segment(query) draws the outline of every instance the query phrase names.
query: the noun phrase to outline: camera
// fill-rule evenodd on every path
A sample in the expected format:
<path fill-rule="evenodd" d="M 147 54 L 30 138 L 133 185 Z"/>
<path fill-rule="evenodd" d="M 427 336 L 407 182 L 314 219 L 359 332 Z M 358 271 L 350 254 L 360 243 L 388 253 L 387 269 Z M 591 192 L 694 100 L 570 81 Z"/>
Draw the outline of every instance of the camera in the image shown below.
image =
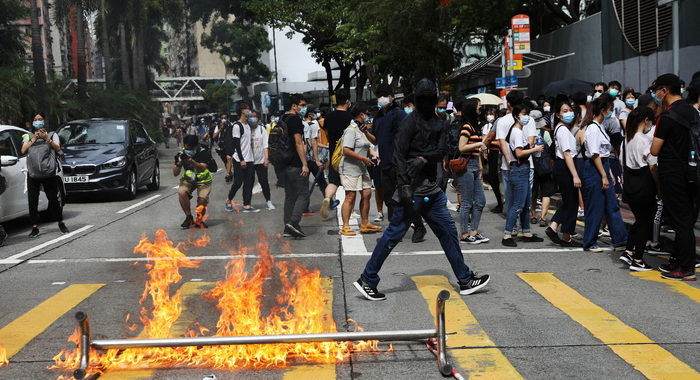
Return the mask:
<path fill-rule="evenodd" d="M 175 160 L 176 164 L 180 164 L 190 159 L 191 157 L 187 154 L 183 152 L 179 152 L 175 157 Z"/>
<path fill-rule="evenodd" d="M 373 166 L 377 166 L 378 164 L 378 159 L 375 157 L 370 157 L 370 161 L 372 162 Z"/>

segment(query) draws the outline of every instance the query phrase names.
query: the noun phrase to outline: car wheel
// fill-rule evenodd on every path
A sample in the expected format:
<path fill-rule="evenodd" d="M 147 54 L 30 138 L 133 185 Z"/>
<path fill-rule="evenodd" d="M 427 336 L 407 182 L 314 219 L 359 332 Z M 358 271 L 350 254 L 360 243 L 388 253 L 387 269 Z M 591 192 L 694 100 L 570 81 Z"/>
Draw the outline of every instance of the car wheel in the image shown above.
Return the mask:
<path fill-rule="evenodd" d="M 124 197 L 128 200 L 133 200 L 136 196 L 137 185 L 136 183 L 137 179 L 135 169 L 134 171 L 133 169 L 129 171 L 128 176 L 127 182 L 125 190 L 126 192 Z"/>
<path fill-rule="evenodd" d="M 147 185 L 147 189 L 151 191 L 155 191 L 159 190 L 160 186 L 160 173 L 159 164 L 160 163 L 156 162 L 153 170 L 153 174 L 152 178 L 151 183 Z"/>

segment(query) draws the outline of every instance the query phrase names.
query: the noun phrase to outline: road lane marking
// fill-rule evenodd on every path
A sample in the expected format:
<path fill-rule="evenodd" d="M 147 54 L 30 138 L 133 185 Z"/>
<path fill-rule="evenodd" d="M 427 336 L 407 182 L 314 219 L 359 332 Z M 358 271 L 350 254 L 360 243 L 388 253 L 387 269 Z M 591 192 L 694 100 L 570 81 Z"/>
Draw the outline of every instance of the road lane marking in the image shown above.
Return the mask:
<path fill-rule="evenodd" d="M 204 288 L 212 286 L 214 282 L 186 282 L 180 288 L 180 292 L 182 311 L 180 316 L 171 329 L 171 336 L 181 337 L 186 332 L 188 327 L 196 320 L 196 316 L 187 308 L 187 301 L 194 297 L 198 297 Z M 136 370 L 128 369 L 113 369 L 99 376 L 99 380 L 136 380 L 153 378 L 156 371 L 155 369 L 140 369 Z M 147 338 L 142 331 L 137 338 Z"/>
<path fill-rule="evenodd" d="M 649 281 L 658 282 L 668 286 L 670 290 L 684 295 L 696 302 L 700 303 L 700 289 L 689 285 L 681 281 L 678 281 L 663 279 L 658 271 L 648 271 L 646 272 L 630 272 L 629 274 L 635 277 Z"/>
<path fill-rule="evenodd" d="M 448 337 L 447 344 L 450 358 L 456 362 L 469 378 L 512 379 L 524 379 L 480 326 L 461 296 L 456 292 L 445 276 L 412 276 L 411 278 L 423 296 L 433 317 L 435 317 L 434 303 L 438 293 L 446 289 L 450 291 L 451 297 L 446 303 L 445 307 L 446 321 L 446 331 L 456 332 Z"/>
<path fill-rule="evenodd" d="M 44 248 L 64 240 L 68 239 L 85 231 L 93 227 L 93 225 L 87 225 L 83 227 L 54 239 L 43 243 L 31 248 L 16 254 L 4 259 L 0 260 L 0 264 L 16 264 L 21 262 L 21 258 L 31 254 Z"/>
<path fill-rule="evenodd" d="M 589 300 L 557 278 L 551 273 L 517 273 L 519 277 L 554 306 L 562 311 L 589 331 L 593 336 L 607 345 L 616 354 L 649 379 L 700 379 L 700 374 L 639 331 L 631 327 Z"/>
<path fill-rule="evenodd" d="M 171 258 L 163 257 L 157 258 L 135 257 L 127 258 L 123 257 L 121 258 L 90 258 L 70 259 L 66 258 L 60 259 L 32 259 L 27 261 L 28 264 L 32 264 L 77 263 L 92 263 L 129 262 L 127 263 L 138 262 L 165 261 L 174 260 Z M 274 258 L 284 259 L 293 258 L 311 258 L 338 257 L 338 253 L 320 253 L 288 254 L 283 253 L 270 255 Z M 189 260 L 228 260 L 241 258 L 252 259 L 259 258 L 259 255 L 238 255 L 234 256 L 228 255 L 214 255 L 212 256 L 189 256 Z"/>
<path fill-rule="evenodd" d="M 577 220 L 576 223 L 578 226 L 585 227 L 585 223 L 582 221 Z M 548 214 L 552 214 L 551 215 L 555 214 L 556 210 L 550 210 L 552 209 L 548 210 Z"/>
<path fill-rule="evenodd" d="M 59 318 L 72 309 L 105 285 L 106 284 L 77 284 L 68 286 L 30 310 L 4 327 L 0 329 L 0 342 L 6 347 L 8 358 L 12 358 L 16 354 L 25 346 L 55 322 Z"/>
<path fill-rule="evenodd" d="M 462 254 L 473 253 L 530 253 L 553 252 L 583 252 L 580 248 L 576 249 L 568 248 L 519 248 L 509 249 L 496 248 L 492 249 L 463 249 Z M 390 253 L 393 255 L 402 255 L 406 256 L 421 255 L 444 255 L 444 251 L 438 250 L 433 251 L 414 251 L 404 252 L 398 251 Z M 372 252 L 368 252 L 344 252 L 344 255 L 351 256 L 370 256 Z"/>
<path fill-rule="evenodd" d="M 358 231 L 355 236 L 349 236 L 339 235 L 341 239 L 342 252 L 347 255 L 368 256 L 372 254 L 368 251 L 364 242 L 364 235 L 359 232 L 359 222 L 357 218 L 351 218 L 349 220 L 349 225 Z M 336 199 L 340 202 L 336 208 L 336 214 L 337 222 L 339 227 L 343 227 L 342 214 L 341 210 L 345 197 L 345 190 L 341 185 L 336 192 Z"/>
<path fill-rule="evenodd" d="M 160 193 L 155 195 L 150 197 L 130 206 L 118 211 L 117 210 L 117 214 L 121 214 L 129 211 L 133 209 L 141 206 L 147 203 L 160 197 L 161 197 Z"/>
<path fill-rule="evenodd" d="M 316 379 L 331 380 L 336 378 L 335 364 L 305 364 L 303 365 L 297 365 L 289 368 L 289 370 L 285 371 L 283 377 L 284 380 L 303 380 L 315 378 Z M 326 301 L 323 312 L 333 317 L 333 280 L 330 278 L 321 278 L 321 284 L 323 296 Z"/>

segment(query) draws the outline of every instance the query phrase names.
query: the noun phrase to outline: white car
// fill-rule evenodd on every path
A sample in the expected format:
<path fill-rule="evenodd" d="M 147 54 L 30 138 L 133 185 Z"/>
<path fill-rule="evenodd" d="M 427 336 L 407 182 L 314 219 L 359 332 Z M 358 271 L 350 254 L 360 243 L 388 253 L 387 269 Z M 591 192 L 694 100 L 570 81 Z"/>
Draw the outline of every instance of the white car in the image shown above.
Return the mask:
<path fill-rule="evenodd" d="M 26 186 L 27 156 L 21 154 L 21 148 L 24 134 L 28 131 L 17 127 L 5 125 L 0 125 L 0 175 L 5 178 L 6 186 L 5 191 L 0 194 L 0 222 L 5 222 L 29 214 L 27 194 L 25 190 Z M 48 209 L 48 202 L 45 193 L 40 192 L 38 211 L 42 212 Z M 61 182 L 59 194 L 61 205 L 63 205 L 65 198 L 65 193 L 63 185 L 62 175 L 58 175 Z"/>

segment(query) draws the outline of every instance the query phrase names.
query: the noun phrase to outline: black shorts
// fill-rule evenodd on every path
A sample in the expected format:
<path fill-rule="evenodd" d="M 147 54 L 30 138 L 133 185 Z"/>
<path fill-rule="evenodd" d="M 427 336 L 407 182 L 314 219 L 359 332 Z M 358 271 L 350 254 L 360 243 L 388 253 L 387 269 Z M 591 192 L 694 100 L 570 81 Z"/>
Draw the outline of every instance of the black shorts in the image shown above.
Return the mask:
<path fill-rule="evenodd" d="M 552 175 L 540 176 L 539 177 L 536 173 L 533 180 L 532 199 L 537 199 L 541 197 L 550 197 L 554 195 L 557 191 L 557 187 Z"/>
<path fill-rule="evenodd" d="M 375 188 L 381 188 L 382 186 L 382 179 L 381 170 L 378 166 L 374 166 L 369 168 L 369 173 L 370 177 L 372 180 Z"/>
<path fill-rule="evenodd" d="M 328 177 L 328 183 L 337 186 L 341 186 L 340 176 L 338 172 L 336 171 L 331 167 L 329 168 Z"/>

